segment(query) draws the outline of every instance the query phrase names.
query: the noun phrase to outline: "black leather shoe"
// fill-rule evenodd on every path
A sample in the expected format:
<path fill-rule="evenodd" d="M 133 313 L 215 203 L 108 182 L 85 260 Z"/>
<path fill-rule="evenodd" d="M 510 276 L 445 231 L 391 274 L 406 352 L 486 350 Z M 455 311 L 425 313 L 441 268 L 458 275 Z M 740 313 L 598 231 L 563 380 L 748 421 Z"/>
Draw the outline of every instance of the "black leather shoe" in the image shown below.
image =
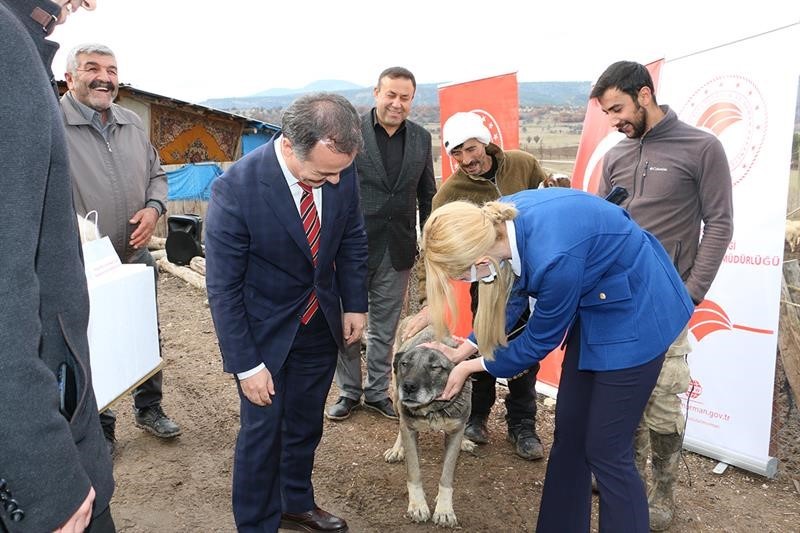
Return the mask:
<path fill-rule="evenodd" d="M 389 398 L 385 398 L 374 402 L 369 402 L 365 401 L 364 404 L 365 407 L 373 410 L 379 413 L 385 417 L 390 419 L 397 420 L 398 416 L 393 406 L 392 402 Z"/>
<path fill-rule="evenodd" d="M 155 405 L 141 409 L 135 409 L 135 423 L 136 427 L 147 431 L 160 438 L 171 438 L 176 437 L 181 434 L 181 428 L 163 412 L 161 405 Z"/>
<path fill-rule="evenodd" d="M 113 437 L 111 438 L 106 437 L 105 439 L 106 447 L 110 457 L 114 458 L 116 450 L 116 441 Z"/>
<path fill-rule="evenodd" d="M 103 425 L 102 428 L 107 449 L 109 454 L 113 459 L 116 449 L 116 445 L 115 430 L 114 425 Z"/>
<path fill-rule="evenodd" d="M 520 457 L 527 460 L 536 460 L 544 458 L 544 449 L 538 436 L 535 431 L 532 420 L 524 420 L 520 423 L 515 425 L 509 425 L 508 432 L 508 440 L 515 444 L 515 453 Z"/>
<path fill-rule="evenodd" d="M 488 432 L 487 421 L 485 417 L 471 417 L 468 420 L 464 435 L 465 438 L 477 444 L 485 444 L 489 442 L 489 436 Z"/>
<path fill-rule="evenodd" d="M 347 532 L 348 528 L 345 520 L 335 516 L 317 507 L 314 510 L 299 514 L 283 513 L 281 514 L 280 528 L 296 531 L 314 532 L 318 531 L 340 533 Z"/>
<path fill-rule="evenodd" d="M 343 420 L 348 418 L 351 414 L 360 404 L 359 400 L 352 399 L 341 395 L 336 402 L 325 410 L 325 417 L 331 420 Z"/>

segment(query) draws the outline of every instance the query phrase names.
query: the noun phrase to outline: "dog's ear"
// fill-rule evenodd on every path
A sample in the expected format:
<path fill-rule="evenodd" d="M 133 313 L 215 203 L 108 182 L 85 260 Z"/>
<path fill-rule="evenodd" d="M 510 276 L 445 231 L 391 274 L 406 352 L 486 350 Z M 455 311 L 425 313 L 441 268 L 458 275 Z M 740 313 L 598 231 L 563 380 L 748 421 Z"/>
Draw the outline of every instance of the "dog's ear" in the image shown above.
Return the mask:
<path fill-rule="evenodd" d="M 443 344 L 452 348 L 458 348 L 459 345 L 452 337 L 448 336 L 443 339 Z"/>

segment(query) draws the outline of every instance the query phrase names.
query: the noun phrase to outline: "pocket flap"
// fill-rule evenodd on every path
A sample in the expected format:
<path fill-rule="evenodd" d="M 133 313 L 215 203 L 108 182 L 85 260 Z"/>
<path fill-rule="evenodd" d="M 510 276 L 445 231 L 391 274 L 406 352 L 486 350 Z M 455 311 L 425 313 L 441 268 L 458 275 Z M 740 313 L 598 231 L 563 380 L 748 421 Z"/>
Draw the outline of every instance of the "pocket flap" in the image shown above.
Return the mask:
<path fill-rule="evenodd" d="M 607 304 L 621 301 L 631 299 L 631 291 L 627 273 L 621 273 L 602 280 L 587 294 L 581 298 L 581 307 L 589 307 Z"/>

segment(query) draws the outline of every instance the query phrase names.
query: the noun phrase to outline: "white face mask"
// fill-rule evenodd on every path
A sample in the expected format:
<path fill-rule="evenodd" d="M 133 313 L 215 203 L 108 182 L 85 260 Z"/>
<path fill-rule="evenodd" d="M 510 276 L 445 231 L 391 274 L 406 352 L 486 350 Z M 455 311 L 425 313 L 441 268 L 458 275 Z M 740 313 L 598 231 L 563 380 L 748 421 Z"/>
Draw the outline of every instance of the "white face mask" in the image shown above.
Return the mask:
<path fill-rule="evenodd" d="M 470 277 L 467 281 L 472 282 L 470 283 L 480 281 L 486 283 L 490 283 L 494 281 L 497 276 L 497 272 L 492 262 L 488 262 L 489 273 L 486 277 L 478 278 L 477 273 L 477 266 L 473 264 L 470 268 Z"/>

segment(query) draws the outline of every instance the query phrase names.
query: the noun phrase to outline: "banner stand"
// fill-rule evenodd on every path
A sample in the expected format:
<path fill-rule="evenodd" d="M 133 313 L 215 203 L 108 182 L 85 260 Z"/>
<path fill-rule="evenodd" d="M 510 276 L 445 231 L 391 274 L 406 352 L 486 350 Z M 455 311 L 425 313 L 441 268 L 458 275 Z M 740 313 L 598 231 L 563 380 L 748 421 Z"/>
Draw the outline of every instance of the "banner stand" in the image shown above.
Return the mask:
<path fill-rule="evenodd" d="M 778 463 L 778 459 L 773 457 L 767 457 L 766 462 L 763 458 L 750 456 L 734 450 L 723 448 L 718 444 L 712 444 L 699 439 L 693 438 L 687 433 L 684 438 L 683 448 L 690 451 L 759 474 L 771 479 L 775 478 L 777 474 Z"/>

